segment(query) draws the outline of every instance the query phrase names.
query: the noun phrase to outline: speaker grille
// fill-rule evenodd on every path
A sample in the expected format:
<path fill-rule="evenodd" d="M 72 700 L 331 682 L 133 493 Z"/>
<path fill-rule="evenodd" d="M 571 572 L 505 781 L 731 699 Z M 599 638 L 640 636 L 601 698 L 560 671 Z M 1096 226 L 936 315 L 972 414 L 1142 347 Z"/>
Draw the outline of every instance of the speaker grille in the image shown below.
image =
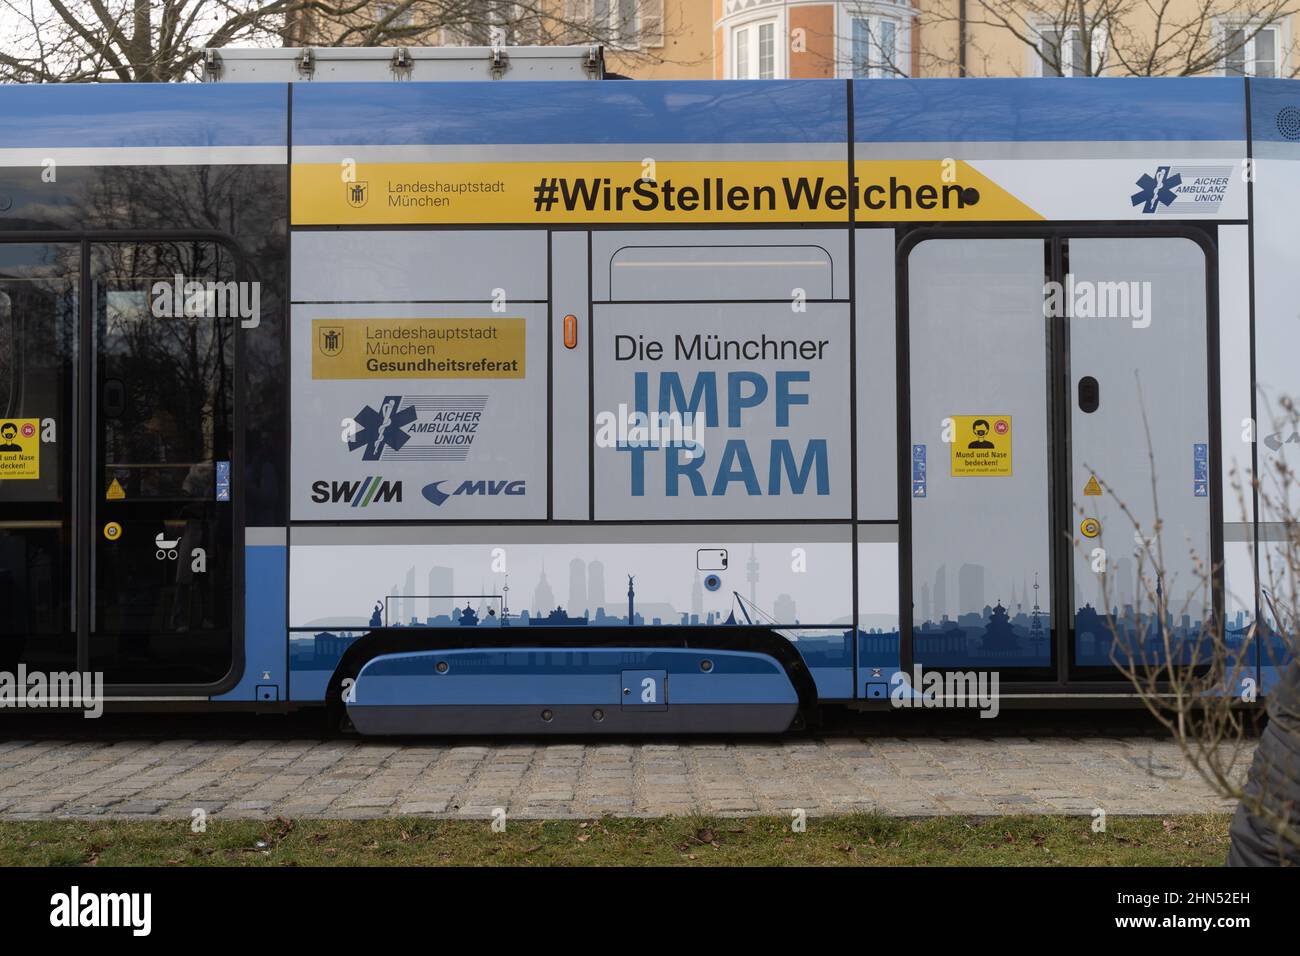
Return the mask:
<path fill-rule="evenodd" d="M 1276 117 L 1276 125 L 1279 132 L 1283 137 L 1289 140 L 1300 140 L 1300 108 L 1293 106 L 1286 106 L 1279 110 Z"/>

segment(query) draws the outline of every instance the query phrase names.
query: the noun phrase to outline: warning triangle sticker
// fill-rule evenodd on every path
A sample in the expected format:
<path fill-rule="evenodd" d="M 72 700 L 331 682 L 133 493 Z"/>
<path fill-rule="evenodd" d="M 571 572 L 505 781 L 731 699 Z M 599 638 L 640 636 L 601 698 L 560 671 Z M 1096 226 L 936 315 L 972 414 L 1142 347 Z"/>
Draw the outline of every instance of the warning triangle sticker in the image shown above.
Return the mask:
<path fill-rule="evenodd" d="M 111 481 L 106 493 L 106 500 L 121 500 L 126 498 L 125 492 L 118 480 L 114 477 Z"/>
<path fill-rule="evenodd" d="M 1085 496 L 1102 496 L 1102 490 L 1094 474 L 1090 478 L 1086 484 L 1083 492 Z"/>

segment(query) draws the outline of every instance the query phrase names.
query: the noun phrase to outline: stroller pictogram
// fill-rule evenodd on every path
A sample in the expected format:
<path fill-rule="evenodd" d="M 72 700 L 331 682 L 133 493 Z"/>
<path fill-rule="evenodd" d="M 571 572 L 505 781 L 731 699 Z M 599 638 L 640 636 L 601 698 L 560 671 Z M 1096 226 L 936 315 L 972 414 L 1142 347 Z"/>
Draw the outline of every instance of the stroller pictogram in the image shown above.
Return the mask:
<path fill-rule="evenodd" d="M 177 546 L 179 543 L 180 539 L 170 540 L 165 540 L 165 532 L 158 534 L 155 538 L 155 543 L 158 549 L 155 556 L 157 560 L 162 560 L 166 559 L 175 560 L 178 556 Z"/>

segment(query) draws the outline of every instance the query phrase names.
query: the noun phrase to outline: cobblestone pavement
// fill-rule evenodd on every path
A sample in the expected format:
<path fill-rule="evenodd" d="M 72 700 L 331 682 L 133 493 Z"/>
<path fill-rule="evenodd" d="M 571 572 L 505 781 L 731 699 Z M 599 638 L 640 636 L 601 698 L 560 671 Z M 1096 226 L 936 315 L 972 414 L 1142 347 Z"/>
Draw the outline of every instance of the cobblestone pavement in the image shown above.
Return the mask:
<path fill-rule="evenodd" d="M 964 739 L 854 737 L 715 742 L 409 742 L 354 740 L 11 740 L 0 742 L 0 818 L 188 818 L 197 807 L 221 817 L 378 817 L 402 814 L 487 818 L 499 806 L 514 818 L 590 817 L 605 814 L 649 816 L 694 813 L 729 815 L 787 812 L 796 807 L 814 815 L 873 810 L 896 815 L 1042 813 L 1154 814 L 1227 810 L 1178 755 L 1172 743 L 1154 738 L 1081 737 Z"/>

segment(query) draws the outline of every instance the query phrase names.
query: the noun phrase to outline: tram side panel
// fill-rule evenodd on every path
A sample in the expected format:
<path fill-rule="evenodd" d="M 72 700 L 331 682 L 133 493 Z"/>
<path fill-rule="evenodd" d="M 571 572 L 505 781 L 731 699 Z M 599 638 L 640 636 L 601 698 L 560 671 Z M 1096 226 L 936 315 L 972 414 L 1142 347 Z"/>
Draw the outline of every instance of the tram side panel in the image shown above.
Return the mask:
<path fill-rule="evenodd" d="M 599 290 L 602 325 L 589 348 L 604 351 L 592 389 L 586 388 L 586 369 L 566 364 L 566 383 L 548 397 L 547 351 L 576 352 L 575 331 L 545 321 L 546 233 L 367 233 L 298 233 L 294 258 L 313 270 L 296 276 L 294 316 L 293 578 L 290 607 L 295 697 L 319 700 L 347 648 L 363 634 L 379 630 L 463 646 L 447 681 L 423 682 L 421 669 L 437 665 L 428 654 L 380 655 L 357 675 L 359 701 L 349 712 L 364 732 L 508 729 L 532 726 L 546 709 L 546 731 L 583 729 L 583 710 L 603 714 L 593 732 L 634 729 L 655 707 L 624 713 L 621 696 L 677 704 L 655 727 L 775 730 L 787 726 L 798 700 L 783 667 L 769 657 L 708 651 L 708 658 L 635 636 L 615 655 L 583 644 L 608 642 L 614 630 L 700 629 L 739 623 L 800 625 L 798 600 L 843 628 L 852 605 L 846 529 L 780 525 L 757 531 L 728 516 L 763 522 L 773 512 L 744 498 L 810 492 L 806 515 L 847 514 L 845 485 L 832 506 L 828 453 L 847 461 L 847 420 L 832 405 L 847 389 L 846 306 L 822 301 L 813 307 L 823 339 L 810 339 L 804 311 L 782 304 L 770 347 L 796 351 L 767 376 L 720 357 L 704 358 L 710 319 L 754 342 L 747 303 L 734 303 L 722 319 L 698 303 L 612 302 L 608 284 Z M 631 376 L 607 378 L 615 347 L 647 333 L 681 340 L 683 353 L 653 392 L 701 430 L 686 442 L 627 433 L 650 392 L 651 361 L 625 354 Z M 829 693 L 850 694 L 847 637 L 835 634 L 831 667 L 816 634 L 809 634 L 809 669 Z M 472 288 L 488 241 L 498 248 L 514 239 L 514 250 L 484 285 L 492 300 Z M 814 354 L 839 366 L 814 407 L 803 364 Z M 632 473 L 631 459 L 689 452 L 669 492 L 663 463 Z M 833 447 L 788 424 L 798 410 L 832 429 Z M 584 503 L 571 492 L 594 462 L 597 484 Z M 756 465 L 748 444 L 762 437 L 777 449 Z M 550 459 L 563 493 L 548 502 L 545 467 Z M 522 290 L 498 320 L 496 289 Z M 435 277 L 411 269 L 411 256 L 442 263 Z M 585 237 L 561 239 L 562 254 L 578 255 Z M 514 353 L 502 352 L 513 322 L 522 324 Z M 462 301 L 433 303 L 425 282 Z M 515 373 L 499 381 L 473 376 L 500 367 Z M 455 356 L 461 341 L 479 342 L 477 353 Z M 544 522 L 557 507 L 574 524 Z M 487 724 L 472 708 L 495 705 Z M 780 430 L 801 436 L 796 454 Z M 588 458 L 589 422 L 599 423 Z M 592 413 L 593 402 L 616 418 Z M 421 347 L 436 332 L 437 348 Z"/>
<path fill-rule="evenodd" d="M 877 701 L 887 700 L 900 664 L 899 563 L 899 482 L 897 398 L 897 306 L 895 290 L 896 230 L 891 228 L 857 228 L 854 239 L 855 279 L 854 310 L 855 333 L 857 610 L 856 614 L 858 647 L 855 698 Z M 923 470 L 917 476 L 923 486 L 925 478 Z M 909 479 L 913 474 L 909 458 Z"/>
<path fill-rule="evenodd" d="M 628 541 L 650 532 L 676 542 L 661 582 L 639 567 L 661 604 L 654 615 L 629 612 L 632 623 L 688 626 L 751 625 L 771 627 L 793 644 L 814 676 L 821 700 L 853 697 L 850 388 L 852 369 L 847 234 L 842 230 L 806 229 L 718 230 L 593 232 L 592 418 L 593 422 L 593 518 L 600 523 L 621 522 Z"/>
<path fill-rule="evenodd" d="M 788 689 L 765 695 L 763 676 L 724 672 L 716 655 L 708 661 L 715 685 L 688 696 L 703 662 L 695 655 L 682 667 L 650 632 L 742 625 L 779 630 L 799 650 L 818 696 L 843 699 L 852 695 L 852 588 L 848 492 L 848 321 L 845 238 L 840 231 L 793 251 L 778 238 L 694 233 L 694 246 L 673 249 L 662 234 L 598 237 L 604 277 L 593 284 L 594 320 L 566 343 L 565 315 L 583 313 L 585 288 L 552 271 L 557 322 L 545 322 L 546 233 L 330 232 L 296 233 L 295 304 L 291 657 L 294 699 L 318 701 L 345 651 L 372 630 L 409 629 L 479 649 L 476 703 L 525 708 L 509 720 L 536 720 L 534 703 L 592 702 L 563 673 L 602 675 L 618 701 L 620 679 L 573 631 L 583 627 L 597 645 L 632 627 L 647 635 L 629 638 L 625 669 L 677 675 L 676 700 L 688 706 L 764 704 L 751 727 L 793 714 Z M 679 298 L 653 303 L 645 286 L 611 287 L 608 268 L 633 248 L 650 270 L 695 268 L 698 263 L 759 261 L 768 271 L 801 254 L 825 276 L 808 303 L 705 300 L 678 280 L 653 282 Z M 498 313 L 479 287 L 523 290 L 502 313 L 524 326 L 516 378 L 478 380 L 396 344 L 419 343 L 435 329 L 456 330 L 460 339 Z M 426 706 L 457 707 L 452 699 L 411 700 L 399 696 L 361 721 L 390 731 Z M 551 269 L 586 255 L 584 233 L 555 233 Z M 499 247 L 515 239 L 509 269 L 481 276 L 485 242 Z M 637 432 L 662 405 L 670 420 L 690 425 L 687 434 Z M 545 645 L 562 633 L 571 653 L 504 652 L 499 644 Z M 386 664 L 366 672 L 372 701 L 392 692 Z M 410 257 L 441 263 L 433 276 L 411 269 Z M 736 359 L 732 348 L 767 350 L 770 358 Z M 547 345 L 558 382 L 548 401 Z M 459 301 L 434 303 L 424 282 Z M 549 457 L 556 479 L 548 502 L 545 468 Z M 649 359 L 651 338 L 665 344 L 665 355 Z M 489 324 L 489 344 L 508 333 Z M 595 473 L 594 494 L 579 494 Z"/>
<path fill-rule="evenodd" d="M 1288 646 L 1294 647 L 1294 636 L 1286 638 L 1280 632 L 1296 624 L 1288 596 L 1294 594 L 1294 545 L 1289 545 L 1282 523 L 1289 514 L 1294 515 L 1294 503 L 1282 503 L 1286 485 L 1278 480 L 1282 469 L 1295 470 L 1300 452 L 1300 432 L 1295 414 L 1284 406 L 1300 398 L 1300 378 L 1296 373 L 1295 355 L 1300 351 L 1300 331 L 1296 324 L 1295 276 L 1300 268 L 1300 250 L 1295 241 L 1295 223 L 1300 217 L 1300 198 L 1294 186 L 1300 173 L 1300 88 L 1292 81 L 1251 80 L 1253 178 L 1252 229 L 1255 353 L 1255 389 L 1254 450 L 1261 489 L 1258 503 L 1259 649 L 1261 684 L 1265 690 L 1276 682 L 1289 657 Z"/>
<path fill-rule="evenodd" d="M 316 701 L 346 648 L 369 629 L 419 626 L 499 625 L 505 614 L 512 525 L 547 517 L 546 235 L 536 231 L 299 232 L 294 235 L 292 512 L 290 609 L 290 654 L 294 699 Z M 491 522 L 496 527 L 459 534 L 423 521 Z"/>
<path fill-rule="evenodd" d="M 505 728 L 550 714 L 550 731 L 601 710 L 604 730 L 625 725 L 613 710 L 647 726 L 687 713 L 690 728 L 789 723 L 795 705 L 852 694 L 851 365 L 844 205 L 822 187 L 845 174 L 846 88 L 783 82 L 760 84 L 651 84 L 617 88 L 536 83 L 507 93 L 491 84 L 332 87 L 328 99 L 306 86 L 295 101 L 294 224 L 427 226 L 397 235 L 368 229 L 349 238 L 361 264 L 357 281 L 431 267 L 438 277 L 424 294 L 295 295 L 295 389 L 347 396 L 355 411 L 319 408 L 315 421 L 295 413 L 291 595 L 295 699 L 320 699 L 335 668 L 376 650 L 357 678 L 356 722 L 410 728 L 436 713 L 466 727 L 448 707 L 496 705 Z M 346 320 L 402 319 L 424 329 L 475 318 L 462 300 L 490 309 L 501 297 L 453 292 L 470 275 L 486 275 L 508 302 L 497 326 L 522 318 L 521 370 L 486 385 L 459 367 L 441 378 L 409 365 L 364 409 L 356 382 L 325 381 L 304 360 L 337 366 L 356 338 Z M 401 445 L 428 409 L 407 409 L 406 392 L 435 399 L 487 395 L 475 436 L 452 462 L 447 439 L 409 472 L 386 440 L 362 469 L 355 465 L 358 412 Z M 626 432 L 631 414 L 659 415 L 698 416 L 700 433 L 663 441 Z M 438 181 L 491 179 L 492 191 L 447 202 L 406 201 L 436 174 Z M 774 238 L 771 223 L 837 223 L 828 237 Z M 750 360 L 728 352 L 766 335 L 788 352 Z M 358 162 L 356 190 L 335 188 L 340 156 Z M 339 480 L 301 472 L 354 455 Z M 638 353 L 638 337 L 665 336 L 665 354 Z M 520 295 L 517 272 L 537 269 L 537 289 Z M 319 449 L 298 451 L 297 430 L 308 429 Z M 403 110 L 373 111 L 373 96 L 406 104 Z M 359 271 L 340 258 L 321 275 Z M 473 653 L 438 660 L 432 646 Z M 765 658 L 725 658 L 722 649 Z"/>
<path fill-rule="evenodd" d="M 1221 225 L 1218 229 L 1218 358 L 1221 462 L 1219 480 L 1223 505 L 1223 587 L 1226 636 L 1230 642 L 1243 646 L 1256 620 L 1255 501 L 1249 490 L 1249 477 L 1254 467 L 1254 431 L 1252 410 L 1250 276 L 1250 227 L 1246 225 Z M 1259 644 L 1247 648 L 1240 678 L 1248 687 L 1258 685 L 1261 678 Z"/>

